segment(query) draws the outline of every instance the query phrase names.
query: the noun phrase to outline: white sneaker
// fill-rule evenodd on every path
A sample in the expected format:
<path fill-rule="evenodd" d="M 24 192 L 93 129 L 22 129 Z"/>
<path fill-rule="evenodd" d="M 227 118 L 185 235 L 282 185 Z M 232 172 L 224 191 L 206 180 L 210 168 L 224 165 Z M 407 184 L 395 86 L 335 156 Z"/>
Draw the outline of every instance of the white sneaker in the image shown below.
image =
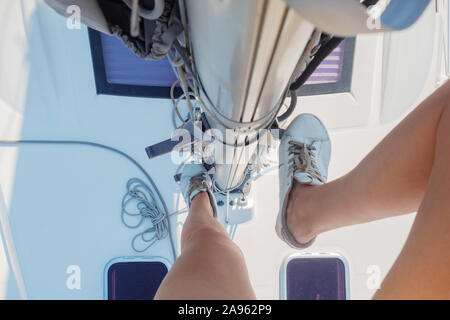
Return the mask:
<path fill-rule="evenodd" d="M 331 143 L 326 128 L 318 118 L 310 114 L 301 114 L 294 119 L 285 132 L 281 140 L 279 151 L 279 174 L 280 196 L 280 209 L 277 220 L 276 231 L 280 238 L 293 248 L 300 249 L 308 247 L 312 244 L 315 238 L 309 242 L 304 244 L 297 242 L 295 238 L 288 229 L 286 212 L 289 195 L 293 184 L 293 179 L 302 184 L 309 185 L 318 185 L 323 184 L 327 181 L 328 168 L 331 152 Z"/>
<path fill-rule="evenodd" d="M 181 189 L 185 200 L 189 208 L 192 200 L 198 193 L 203 192 L 207 192 L 209 196 L 213 212 L 214 217 L 217 217 L 217 207 L 215 198 L 212 192 L 212 182 L 211 178 L 202 164 L 186 164 L 181 175 L 180 184 Z"/>

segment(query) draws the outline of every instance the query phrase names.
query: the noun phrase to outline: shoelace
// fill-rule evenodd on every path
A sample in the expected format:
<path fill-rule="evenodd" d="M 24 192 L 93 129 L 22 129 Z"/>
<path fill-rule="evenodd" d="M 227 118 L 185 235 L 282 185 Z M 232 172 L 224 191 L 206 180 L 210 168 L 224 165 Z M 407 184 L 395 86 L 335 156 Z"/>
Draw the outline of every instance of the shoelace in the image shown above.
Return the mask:
<path fill-rule="evenodd" d="M 292 141 L 289 142 L 290 145 L 288 150 L 290 155 L 289 164 L 289 170 L 292 175 L 294 175 L 299 172 L 303 172 L 309 175 L 312 179 L 316 179 L 324 184 L 325 180 L 317 166 L 315 158 L 316 146 Z"/>

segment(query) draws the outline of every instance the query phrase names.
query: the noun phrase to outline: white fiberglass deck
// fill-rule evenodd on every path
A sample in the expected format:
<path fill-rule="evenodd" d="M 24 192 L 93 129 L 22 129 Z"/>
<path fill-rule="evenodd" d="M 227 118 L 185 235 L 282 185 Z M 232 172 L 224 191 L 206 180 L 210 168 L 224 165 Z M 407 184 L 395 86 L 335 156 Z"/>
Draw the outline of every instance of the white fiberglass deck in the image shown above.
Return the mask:
<path fill-rule="evenodd" d="M 128 178 L 143 177 L 136 166 L 120 155 L 103 149 L 85 146 L 47 145 L 25 145 L 7 146 L 0 143 L 0 186 L 4 195 L 10 227 L 3 225 L 3 244 L 0 248 L 0 298 L 63 299 L 103 299 L 103 270 L 108 261 L 116 257 L 135 255 L 129 244 L 136 231 L 125 228 L 120 222 L 120 205 Z M 156 182 L 171 212 L 185 206 L 172 176 L 177 166 L 171 163 L 169 155 L 149 161 L 143 149 L 170 136 L 172 107 L 169 100 L 96 96 L 87 29 L 68 30 L 64 20 L 38 1 L 30 0 L 22 1 L 8 0 L 0 2 L 1 25 L 0 34 L 0 140 L 80 140 L 100 143 L 123 151 L 140 163 Z M 348 227 L 321 235 L 309 252 L 337 252 L 345 256 L 350 265 L 350 294 L 352 299 L 368 299 L 375 291 L 367 286 L 369 266 L 376 265 L 385 276 L 406 239 L 414 214 L 363 225 Z M 254 220 L 238 227 L 235 240 L 245 253 L 251 277 L 258 299 L 279 299 L 279 272 L 283 259 L 294 251 L 277 238 L 274 228 L 278 207 L 278 181 L 277 170 L 260 179 L 254 184 L 256 211 Z M 333 149 L 330 171 L 331 180 L 351 169 L 392 127 L 399 119 L 382 124 L 372 119 L 378 119 L 377 99 L 372 98 L 367 124 L 350 128 L 331 124 L 332 114 L 323 120 L 330 127 Z M 72 265 L 80 266 L 81 290 L 68 290 L 66 269 Z M 172 261 L 168 238 L 141 255 L 162 256 Z M 181 230 L 184 214 L 172 219 L 173 229 Z M 353 117 L 352 113 L 340 114 L 338 102 L 334 110 L 336 118 Z M 16 260 L 11 261 L 11 244 L 15 247 Z M 316 97 L 304 98 L 304 105 Z M 430 85 L 420 96 L 430 91 Z M 5 246 L 9 240 L 9 253 Z"/>

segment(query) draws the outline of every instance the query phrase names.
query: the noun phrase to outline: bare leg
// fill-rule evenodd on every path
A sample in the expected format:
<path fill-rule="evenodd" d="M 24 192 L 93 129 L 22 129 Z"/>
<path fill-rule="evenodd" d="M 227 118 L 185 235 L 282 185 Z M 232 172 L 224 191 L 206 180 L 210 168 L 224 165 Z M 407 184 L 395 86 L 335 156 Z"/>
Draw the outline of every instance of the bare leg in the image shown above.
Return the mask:
<path fill-rule="evenodd" d="M 299 242 L 305 243 L 318 234 L 330 230 L 349 225 L 362 223 L 397 215 L 418 211 L 415 222 L 404 248 L 375 298 L 450 298 L 450 135 L 450 83 L 447 83 L 426 100 L 404 120 L 352 171 L 341 178 L 324 185 L 312 187 L 296 184 L 291 194 L 288 209 L 288 224 L 290 230 Z"/>
<path fill-rule="evenodd" d="M 154 299 L 205 300 L 212 299 L 222 300 L 227 299 L 255 299 L 255 295 L 251 286 L 243 254 L 236 244 L 231 240 L 226 232 L 213 216 L 213 211 L 207 193 L 203 192 L 192 198 L 190 212 L 183 228 L 181 238 L 181 254 L 163 281 Z"/>

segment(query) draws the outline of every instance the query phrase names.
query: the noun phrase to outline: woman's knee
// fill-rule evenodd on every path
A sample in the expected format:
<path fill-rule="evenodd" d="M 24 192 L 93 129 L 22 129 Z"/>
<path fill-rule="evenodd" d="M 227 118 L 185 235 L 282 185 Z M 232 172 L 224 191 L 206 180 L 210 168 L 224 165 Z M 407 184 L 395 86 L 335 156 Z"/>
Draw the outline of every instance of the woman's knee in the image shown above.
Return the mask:
<path fill-rule="evenodd" d="M 201 223 L 197 224 L 193 224 L 188 227 L 184 227 L 182 231 L 181 240 L 183 242 L 188 242 L 192 240 L 192 238 L 198 237 L 202 237 L 206 236 L 211 237 L 227 236 L 226 232 L 220 224 L 216 223 L 210 224 L 212 223 Z"/>
<path fill-rule="evenodd" d="M 201 247 L 203 251 L 208 252 L 213 255 L 217 252 L 220 254 L 228 251 L 231 255 L 235 256 L 239 259 L 245 259 L 242 250 L 233 242 L 224 229 L 220 230 L 218 228 L 204 227 L 200 226 L 191 230 L 188 235 L 187 233 L 183 239 L 185 247 Z"/>

